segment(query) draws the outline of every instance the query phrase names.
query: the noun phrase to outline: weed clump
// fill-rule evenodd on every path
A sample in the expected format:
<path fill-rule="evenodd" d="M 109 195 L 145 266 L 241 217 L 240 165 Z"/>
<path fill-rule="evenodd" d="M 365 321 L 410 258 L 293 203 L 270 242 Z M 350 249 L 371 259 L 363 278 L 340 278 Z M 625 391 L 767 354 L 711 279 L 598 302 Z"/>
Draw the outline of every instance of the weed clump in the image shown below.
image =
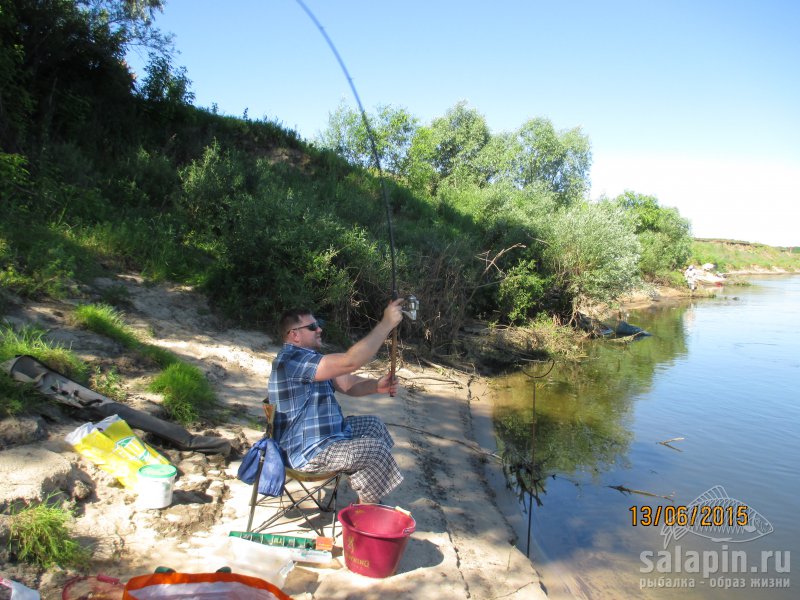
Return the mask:
<path fill-rule="evenodd" d="M 9 522 L 9 546 L 19 560 L 45 568 L 57 565 L 64 567 L 84 565 L 92 553 L 72 538 L 68 525 L 73 517 L 71 511 L 58 506 L 52 495 L 39 504 L 30 505 L 11 515 Z"/>

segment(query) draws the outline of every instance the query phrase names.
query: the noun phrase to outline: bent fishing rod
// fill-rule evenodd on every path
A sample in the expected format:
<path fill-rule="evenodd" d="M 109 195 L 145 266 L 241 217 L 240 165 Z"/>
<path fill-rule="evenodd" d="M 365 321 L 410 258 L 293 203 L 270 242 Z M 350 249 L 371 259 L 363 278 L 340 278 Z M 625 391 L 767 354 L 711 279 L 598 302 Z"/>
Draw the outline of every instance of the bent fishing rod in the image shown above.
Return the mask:
<path fill-rule="evenodd" d="M 353 80 L 345 64 L 333 42 L 320 22 L 302 0 L 295 1 L 304 11 L 317 28 L 330 48 L 347 80 L 357 104 L 369 140 L 372 157 L 378 171 L 381 190 L 385 207 L 389 239 L 391 270 L 391 297 L 394 301 L 399 298 L 397 286 L 394 234 L 389 197 L 373 131 Z M 390 378 L 394 380 L 396 369 L 399 325 L 392 330 Z M 403 313 L 415 322 L 419 305 L 417 298 L 410 294 L 406 299 L 406 303 Z"/>

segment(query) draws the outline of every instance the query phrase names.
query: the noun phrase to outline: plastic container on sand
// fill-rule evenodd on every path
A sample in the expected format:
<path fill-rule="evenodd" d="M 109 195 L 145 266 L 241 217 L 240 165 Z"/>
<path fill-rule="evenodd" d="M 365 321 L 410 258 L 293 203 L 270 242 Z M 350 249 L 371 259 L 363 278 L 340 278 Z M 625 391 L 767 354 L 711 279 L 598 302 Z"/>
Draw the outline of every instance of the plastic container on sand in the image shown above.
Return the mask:
<path fill-rule="evenodd" d="M 276 548 L 239 538 L 227 537 L 218 547 L 213 550 L 213 559 L 217 561 L 219 565 L 230 567 L 233 572 L 260 578 L 271 583 L 279 588 L 283 588 L 288 575 L 293 569 L 295 564 L 289 552 L 282 548 Z"/>
<path fill-rule="evenodd" d="M 171 505 L 175 478 L 178 470 L 172 465 L 152 464 L 143 466 L 138 469 L 137 496 L 137 507 L 145 509 L 155 509 L 164 508 Z"/>

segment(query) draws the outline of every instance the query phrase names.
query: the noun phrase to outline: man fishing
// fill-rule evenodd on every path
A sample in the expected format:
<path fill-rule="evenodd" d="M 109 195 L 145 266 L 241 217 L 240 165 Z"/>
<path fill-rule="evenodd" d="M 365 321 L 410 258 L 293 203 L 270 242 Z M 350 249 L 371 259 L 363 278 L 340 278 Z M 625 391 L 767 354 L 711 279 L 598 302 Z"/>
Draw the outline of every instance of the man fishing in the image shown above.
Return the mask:
<path fill-rule="evenodd" d="M 402 298 L 389 303 L 380 322 L 364 337 L 345 352 L 323 355 L 319 351 L 322 345 L 322 322 L 306 309 L 290 309 L 281 316 L 278 329 L 285 343 L 273 363 L 268 386 L 269 399 L 276 407 L 273 435 L 286 454 L 291 467 L 301 471 L 342 471 L 349 475 L 351 486 L 358 495 L 360 503 L 379 503 L 382 498 L 400 484 L 403 478 L 389 449 L 395 444 L 384 423 L 375 416 L 344 416 L 333 392 L 339 392 L 356 397 L 379 393 L 396 394 L 397 378 L 389 374 L 376 379 L 352 374 L 373 358 L 386 338 L 402 320 Z"/>

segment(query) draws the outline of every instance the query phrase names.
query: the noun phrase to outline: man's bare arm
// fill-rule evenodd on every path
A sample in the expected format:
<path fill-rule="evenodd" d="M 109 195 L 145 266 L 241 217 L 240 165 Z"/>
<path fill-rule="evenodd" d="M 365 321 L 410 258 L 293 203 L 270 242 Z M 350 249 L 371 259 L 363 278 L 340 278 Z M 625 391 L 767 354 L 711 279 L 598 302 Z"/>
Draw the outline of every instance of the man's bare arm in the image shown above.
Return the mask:
<path fill-rule="evenodd" d="M 337 353 L 323 356 L 316 371 L 315 381 L 323 381 L 336 378 L 342 375 L 349 374 L 362 367 L 374 357 L 381 345 L 391 332 L 402 320 L 401 306 L 403 302 L 402 298 L 391 302 L 384 311 L 383 317 L 373 330 L 344 353 Z"/>
<path fill-rule="evenodd" d="M 334 387 L 337 391 L 353 397 L 356 397 L 379 393 L 388 393 L 392 395 L 396 394 L 398 386 L 396 376 L 392 381 L 388 374 L 377 379 L 373 378 L 366 378 L 358 375 L 346 374 L 333 379 Z"/>

